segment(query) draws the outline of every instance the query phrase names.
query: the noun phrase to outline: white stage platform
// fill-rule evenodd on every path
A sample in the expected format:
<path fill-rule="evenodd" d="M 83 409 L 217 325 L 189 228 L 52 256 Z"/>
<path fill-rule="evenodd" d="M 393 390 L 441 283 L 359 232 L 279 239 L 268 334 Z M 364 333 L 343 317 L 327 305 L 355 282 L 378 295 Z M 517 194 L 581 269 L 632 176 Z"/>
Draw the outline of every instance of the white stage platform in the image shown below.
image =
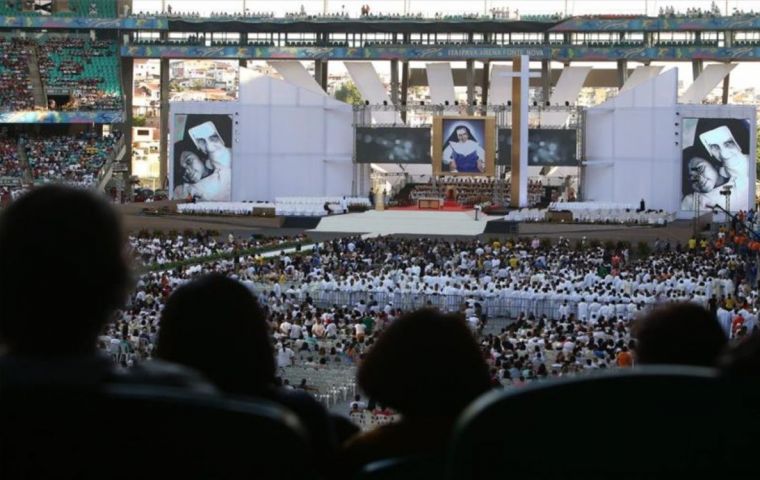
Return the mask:
<path fill-rule="evenodd" d="M 310 231 L 317 232 L 375 234 L 383 235 L 396 234 L 469 236 L 475 236 L 483 234 L 487 221 L 499 217 L 490 217 L 481 214 L 476 222 L 474 211 L 464 212 L 417 211 L 392 210 L 380 211 L 372 210 L 367 212 L 323 217 L 317 228 Z"/>

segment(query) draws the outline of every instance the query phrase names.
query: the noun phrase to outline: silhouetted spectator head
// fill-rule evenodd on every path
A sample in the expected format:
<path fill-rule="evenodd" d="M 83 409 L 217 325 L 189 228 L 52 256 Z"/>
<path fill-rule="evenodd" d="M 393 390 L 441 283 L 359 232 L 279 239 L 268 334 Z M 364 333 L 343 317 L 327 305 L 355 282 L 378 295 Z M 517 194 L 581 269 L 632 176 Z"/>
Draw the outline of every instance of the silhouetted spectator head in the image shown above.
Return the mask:
<path fill-rule="evenodd" d="M 169 298 L 162 314 L 156 357 L 190 367 L 200 372 L 224 392 L 239 394 L 253 394 L 275 384 L 275 371 L 274 354 L 265 315 L 252 293 L 241 283 L 219 274 L 212 274 L 189 283 L 177 289 Z"/>
<path fill-rule="evenodd" d="M 637 340 L 636 353 L 638 362 L 645 364 L 668 364 L 712 367 L 716 365 L 717 359 L 726 345 L 727 339 L 718 322 L 710 312 L 697 305 L 689 303 L 674 303 L 656 309 L 640 320 L 634 325 L 633 332 Z"/>
<path fill-rule="evenodd" d="M 760 333 L 755 333 L 746 337 L 726 351 L 719 359 L 718 364 L 719 367 L 727 376 L 757 378 L 760 374 Z"/>
<path fill-rule="evenodd" d="M 490 378 L 488 368 L 469 328 L 460 316 L 443 314 L 434 309 L 422 309 L 403 316 L 388 326 L 368 353 L 357 374 L 359 385 L 368 396 L 385 405 L 392 407 L 407 416 L 421 417 L 432 416 L 455 416 L 478 396 L 490 388 Z"/>
<path fill-rule="evenodd" d="M 130 284 L 130 273 L 126 259 L 124 237 L 118 216 L 107 202 L 84 190 L 60 186 L 46 186 L 28 193 L 9 206 L 0 218 L 0 337 L 11 353 L 42 356 L 83 354 L 95 352 L 97 336 L 115 309 L 121 306 Z"/>

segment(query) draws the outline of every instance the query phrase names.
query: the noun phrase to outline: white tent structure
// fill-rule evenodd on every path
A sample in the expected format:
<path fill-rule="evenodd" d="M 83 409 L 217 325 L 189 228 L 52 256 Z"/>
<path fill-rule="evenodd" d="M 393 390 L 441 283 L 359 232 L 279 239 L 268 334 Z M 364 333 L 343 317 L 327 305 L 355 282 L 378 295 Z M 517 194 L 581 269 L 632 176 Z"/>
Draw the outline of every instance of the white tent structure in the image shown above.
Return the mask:
<path fill-rule="evenodd" d="M 585 130 L 585 156 L 582 180 L 582 195 L 586 201 L 621 204 L 637 204 L 643 198 L 649 208 L 678 212 L 681 218 L 688 218 L 694 212 L 681 210 L 684 168 L 682 156 L 683 142 L 693 140 L 684 138 L 684 119 L 740 119 L 749 121 L 750 131 L 748 184 L 754 186 L 756 138 L 756 109 L 751 105 L 679 104 L 677 95 L 678 75 L 677 69 L 671 69 L 658 76 L 653 77 L 628 90 L 623 91 L 616 97 L 587 111 Z M 754 190 L 750 189 L 745 207 L 754 205 Z"/>
<path fill-rule="evenodd" d="M 250 69 L 240 68 L 240 94 L 237 102 L 177 102 L 170 105 L 172 119 L 175 114 L 228 114 L 234 117 L 234 129 L 232 151 L 232 201 L 272 201 L 276 197 L 299 196 L 339 196 L 351 194 L 354 173 L 352 159 L 353 150 L 352 107 L 320 92 L 270 77 L 256 77 Z M 171 132 L 172 144 L 176 132 Z"/>

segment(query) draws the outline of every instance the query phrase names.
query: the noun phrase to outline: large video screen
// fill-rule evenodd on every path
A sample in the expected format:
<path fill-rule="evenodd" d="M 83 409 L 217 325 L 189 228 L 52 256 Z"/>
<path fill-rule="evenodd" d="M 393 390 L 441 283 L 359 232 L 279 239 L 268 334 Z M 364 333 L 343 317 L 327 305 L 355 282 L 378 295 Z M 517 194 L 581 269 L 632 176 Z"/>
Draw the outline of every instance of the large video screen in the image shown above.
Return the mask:
<path fill-rule="evenodd" d="M 578 166 L 577 153 L 576 155 L 577 145 L 576 130 L 570 129 L 530 129 L 528 133 L 529 144 L 528 149 L 528 166 L 544 167 L 565 166 Z M 512 129 L 499 129 L 498 134 L 498 165 L 507 165 L 511 164 L 512 134 Z"/>
<path fill-rule="evenodd" d="M 429 164 L 431 160 L 430 146 L 431 142 L 430 128 L 379 127 L 375 128 L 367 127 L 357 127 L 356 132 L 356 163 L 418 163 Z"/>
<path fill-rule="evenodd" d="M 682 193 L 681 210 L 712 209 L 713 204 L 726 208 L 727 197 L 730 211 L 749 210 L 751 169 L 755 164 L 749 160 L 751 132 L 749 119 L 684 118 L 682 124 Z M 730 195 L 721 194 L 730 191 Z"/>
<path fill-rule="evenodd" d="M 192 198 L 204 201 L 231 201 L 232 153 L 232 127 L 233 121 L 231 115 L 178 114 L 174 115 L 173 137 L 173 164 L 172 177 L 173 199 Z"/>
<path fill-rule="evenodd" d="M 433 174 L 438 175 L 480 175 L 493 176 L 495 160 L 495 119 L 491 117 L 435 117 L 433 125 Z"/>

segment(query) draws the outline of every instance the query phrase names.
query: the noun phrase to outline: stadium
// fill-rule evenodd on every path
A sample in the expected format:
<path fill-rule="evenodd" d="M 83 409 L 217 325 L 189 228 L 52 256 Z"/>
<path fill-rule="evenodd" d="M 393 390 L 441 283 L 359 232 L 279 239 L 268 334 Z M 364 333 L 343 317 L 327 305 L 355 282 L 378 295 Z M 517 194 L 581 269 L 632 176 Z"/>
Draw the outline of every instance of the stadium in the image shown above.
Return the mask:
<path fill-rule="evenodd" d="M 0 0 L 0 478 L 45 478 L 489 479 L 509 475 L 536 478 L 671 478 L 706 474 L 745 479 L 760 472 L 754 459 L 760 366 L 759 300 L 760 234 L 757 134 L 760 9 L 759 0 L 437 0 Z"/>

